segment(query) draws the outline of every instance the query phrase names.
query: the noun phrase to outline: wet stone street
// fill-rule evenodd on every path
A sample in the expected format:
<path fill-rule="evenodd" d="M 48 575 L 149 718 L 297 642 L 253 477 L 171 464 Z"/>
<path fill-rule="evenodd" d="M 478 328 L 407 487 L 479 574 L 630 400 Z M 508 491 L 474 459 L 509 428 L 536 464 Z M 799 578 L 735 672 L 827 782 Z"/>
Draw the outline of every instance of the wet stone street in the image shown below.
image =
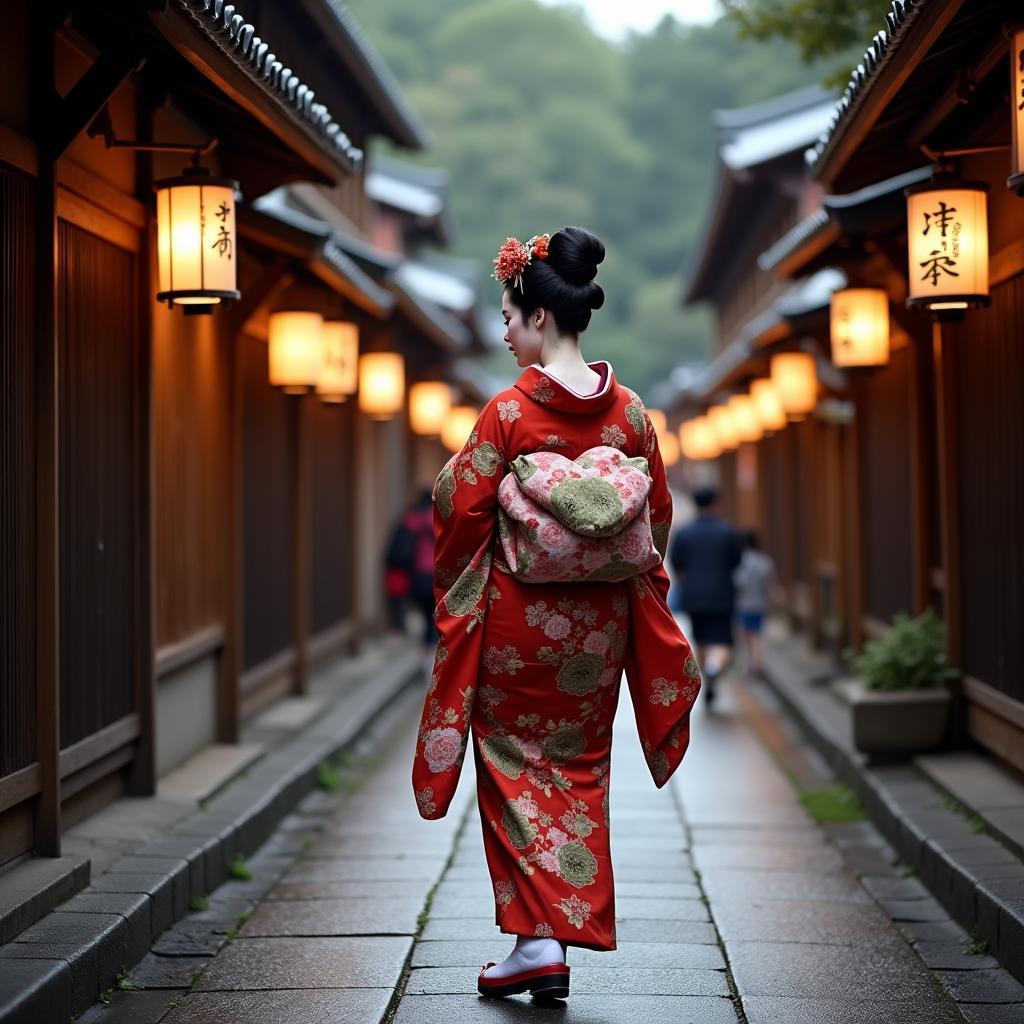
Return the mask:
<path fill-rule="evenodd" d="M 231 879 L 164 936 L 121 986 L 81 1018 L 79 1024 L 251 1024 L 255 1021 L 313 1024 L 450 1024 L 522 1021 L 670 1024 L 953 1024 L 1008 1024 L 1022 1008 L 1015 984 L 989 957 L 965 955 L 966 937 L 914 879 L 905 876 L 890 849 L 867 822 L 820 826 L 803 809 L 795 786 L 821 785 L 829 779 L 755 687 L 728 681 L 711 714 L 701 702 L 695 713 L 693 743 L 674 782 L 655 791 L 636 741 L 627 699 L 620 706 L 612 775 L 613 853 L 616 879 L 619 949 L 609 954 L 570 948 L 573 992 L 564 1007 L 537 1007 L 525 996 L 490 1002 L 475 994 L 480 964 L 505 957 L 512 941 L 496 930 L 471 779 L 468 773 L 448 820 L 421 822 L 413 805 L 408 768 L 421 695 L 408 691 L 356 757 L 308 799 L 247 865 L 252 879 Z"/>

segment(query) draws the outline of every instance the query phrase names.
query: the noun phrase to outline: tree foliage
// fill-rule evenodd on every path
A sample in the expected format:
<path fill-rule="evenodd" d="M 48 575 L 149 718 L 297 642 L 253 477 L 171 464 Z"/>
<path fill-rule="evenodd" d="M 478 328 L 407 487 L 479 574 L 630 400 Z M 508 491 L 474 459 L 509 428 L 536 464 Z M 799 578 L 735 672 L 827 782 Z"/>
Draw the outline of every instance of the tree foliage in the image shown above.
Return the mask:
<path fill-rule="evenodd" d="M 721 0 L 723 8 L 739 27 L 743 37 L 761 41 L 779 39 L 794 44 L 805 64 L 827 57 L 838 56 L 843 58 L 829 78 L 830 83 L 840 86 L 844 84 L 852 67 L 876 32 L 885 25 L 884 16 L 891 6 L 889 0 Z"/>
<path fill-rule="evenodd" d="M 451 175 L 451 202 L 458 234 L 453 251 L 488 266 L 500 240 L 510 233 L 522 238 L 577 222 L 597 232 L 606 243 L 607 256 L 598 276 L 608 299 L 586 334 L 586 356 L 610 358 L 623 381 L 643 391 L 681 361 L 701 358 L 709 352 L 710 332 L 706 313 L 679 308 L 683 269 L 705 226 L 716 171 L 711 110 L 747 105 L 821 78 L 821 67 L 805 68 L 790 41 L 742 41 L 732 20 L 724 18 L 709 26 L 685 26 L 667 16 L 651 31 L 614 44 L 592 32 L 578 7 L 544 7 L 532 0 L 435 0 L 420 6 L 405 0 L 350 0 L 352 11 L 397 75 L 410 101 L 432 131 L 436 146 L 421 159 L 447 168 Z"/>

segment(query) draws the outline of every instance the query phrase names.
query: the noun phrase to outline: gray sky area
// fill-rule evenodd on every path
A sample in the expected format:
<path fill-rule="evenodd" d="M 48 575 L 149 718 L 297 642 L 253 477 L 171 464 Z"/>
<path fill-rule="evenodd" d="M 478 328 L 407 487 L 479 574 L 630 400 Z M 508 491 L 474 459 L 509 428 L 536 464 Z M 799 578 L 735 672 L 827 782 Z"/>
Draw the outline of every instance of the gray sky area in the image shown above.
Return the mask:
<path fill-rule="evenodd" d="M 628 30 L 647 31 L 657 23 L 665 13 L 671 13 L 680 21 L 688 23 L 703 23 L 714 19 L 719 13 L 718 0 L 541 0 L 546 6 L 574 6 L 583 8 L 592 27 L 601 34 L 612 39 L 621 39 Z"/>

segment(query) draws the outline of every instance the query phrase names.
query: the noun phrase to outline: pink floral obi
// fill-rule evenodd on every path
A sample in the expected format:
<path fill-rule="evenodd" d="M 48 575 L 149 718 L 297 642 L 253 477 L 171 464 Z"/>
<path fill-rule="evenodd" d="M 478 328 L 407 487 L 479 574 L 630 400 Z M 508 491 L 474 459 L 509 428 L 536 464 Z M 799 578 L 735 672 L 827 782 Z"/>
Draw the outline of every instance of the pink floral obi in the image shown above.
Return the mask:
<path fill-rule="evenodd" d="M 614 447 L 600 446 L 587 450 L 574 461 L 551 451 L 517 456 L 499 487 L 498 527 L 501 546 L 510 573 L 525 583 L 563 582 L 620 581 L 650 570 L 662 560 L 652 538 L 648 501 L 651 482 L 646 458 L 626 456 Z"/>

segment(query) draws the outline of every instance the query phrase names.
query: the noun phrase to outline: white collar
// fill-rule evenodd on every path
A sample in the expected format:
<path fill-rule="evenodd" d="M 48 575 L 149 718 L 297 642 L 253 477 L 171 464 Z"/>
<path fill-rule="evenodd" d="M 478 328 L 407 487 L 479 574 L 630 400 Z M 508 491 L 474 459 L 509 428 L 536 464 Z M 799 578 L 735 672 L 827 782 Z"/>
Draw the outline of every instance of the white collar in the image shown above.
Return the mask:
<path fill-rule="evenodd" d="M 579 393 L 552 371 L 538 363 L 530 364 L 547 376 L 555 380 L 574 396 L 584 400 L 598 398 L 607 393 L 612 379 L 612 368 L 608 360 L 599 360 L 592 364 L 587 364 L 590 369 L 603 364 L 607 369 L 603 386 L 597 392 L 586 394 Z"/>

